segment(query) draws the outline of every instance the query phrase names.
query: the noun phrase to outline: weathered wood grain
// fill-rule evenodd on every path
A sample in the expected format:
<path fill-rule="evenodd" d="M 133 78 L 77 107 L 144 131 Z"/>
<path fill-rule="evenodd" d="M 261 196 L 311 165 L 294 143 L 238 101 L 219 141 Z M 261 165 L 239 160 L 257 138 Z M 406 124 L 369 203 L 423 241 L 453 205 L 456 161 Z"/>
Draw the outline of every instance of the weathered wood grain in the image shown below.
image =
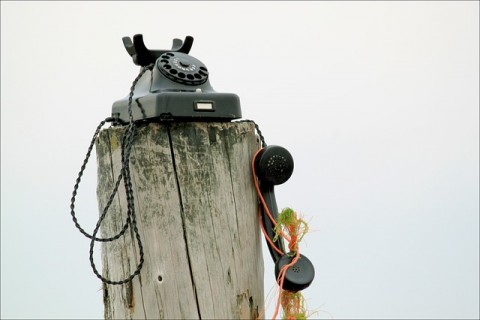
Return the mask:
<path fill-rule="evenodd" d="M 145 262 L 141 274 L 128 285 L 104 285 L 105 318 L 219 319 L 255 318 L 263 304 L 263 263 L 257 215 L 257 201 L 251 178 L 250 160 L 258 146 L 253 125 L 248 123 L 178 123 L 166 124 L 153 123 L 140 127 L 130 159 L 138 227 L 145 251 Z M 120 170 L 122 128 L 109 128 L 101 132 L 97 141 L 98 181 L 97 194 L 100 212 L 103 208 Z M 129 230 L 127 235 L 112 243 L 102 244 L 103 275 L 113 280 L 121 280 L 134 271 L 139 260 L 138 249 L 133 232 Z M 110 236 L 120 231 L 126 219 L 126 201 L 123 184 L 101 228 L 102 236 Z"/>

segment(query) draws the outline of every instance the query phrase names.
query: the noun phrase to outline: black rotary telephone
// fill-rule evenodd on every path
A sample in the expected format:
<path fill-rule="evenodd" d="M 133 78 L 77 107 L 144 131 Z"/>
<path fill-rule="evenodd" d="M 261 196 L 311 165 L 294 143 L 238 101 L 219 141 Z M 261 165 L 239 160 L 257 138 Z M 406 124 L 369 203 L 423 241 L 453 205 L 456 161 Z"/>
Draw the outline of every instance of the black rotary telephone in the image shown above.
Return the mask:
<path fill-rule="evenodd" d="M 134 121 L 151 120 L 200 121 L 228 121 L 242 117 L 239 98 L 236 94 L 215 92 L 209 82 L 209 73 L 207 68 L 202 62 L 188 54 L 193 44 L 193 37 L 187 36 L 184 41 L 174 38 L 171 50 L 148 50 L 144 43 L 142 34 L 135 34 L 132 41 L 129 36 L 122 38 L 124 46 L 136 65 L 150 68 L 139 79 L 133 96 L 132 113 Z M 112 117 L 117 119 L 116 124 L 130 121 L 128 112 L 129 96 L 114 102 L 112 109 Z"/>
<path fill-rule="evenodd" d="M 269 215 L 276 221 L 278 210 L 273 186 L 282 184 L 288 180 L 293 173 L 294 165 L 293 158 L 288 150 L 279 146 L 271 145 L 264 148 L 256 154 L 253 160 L 253 169 L 258 181 L 260 192 L 259 196 L 263 198 L 260 205 L 262 223 L 266 232 L 267 243 L 270 254 L 275 264 L 275 276 L 277 280 L 281 269 L 292 261 L 293 257 L 286 254 L 284 243 L 281 237 L 274 240 L 275 236 L 274 225 Z M 315 274 L 314 267 L 311 261 L 305 256 L 300 253 L 300 259 L 291 267 L 286 272 L 282 288 L 291 291 L 299 291 L 308 287 L 313 281 Z M 279 253 L 276 249 L 279 249 Z"/>
<path fill-rule="evenodd" d="M 150 50 L 145 47 L 142 34 L 135 34 L 132 41 L 128 36 L 122 39 L 125 47 L 135 64 L 142 67 L 139 74 L 132 84 L 131 90 L 128 96 L 115 102 L 112 107 L 112 116 L 100 122 L 90 143 L 87 154 L 79 173 L 72 194 L 70 212 L 76 227 L 90 240 L 90 263 L 95 275 L 105 283 L 116 285 L 127 283 L 140 273 L 144 262 L 142 245 L 136 224 L 133 196 L 130 182 L 125 182 L 129 212 L 129 218 L 120 232 L 116 235 L 109 238 L 98 238 L 97 234 L 101 224 L 110 207 L 112 198 L 117 192 L 120 180 L 131 181 L 128 167 L 129 157 L 137 123 L 147 121 L 229 121 L 242 118 L 239 97 L 232 93 L 221 93 L 215 92 L 209 82 L 209 71 L 203 63 L 188 54 L 193 43 L 193 37 L 187 36 L 184 41 L 174 38 L 171 50 Z M 102 127 L 107 122 L 111 122 L 115 125 L 129 124 L 122 143 L 125 152 L 122 156 L 122 172 L 118 177 L 109 201 L 103 210 L 92 235 L 88 234 L 79 224 L 75 212 L 75 203 L 78 187 L 96 139 Z M 257 124 L 251 120 L 240 120 L 254 123 L 264 147 L 255 154 L 252 167 L 259 190 L 259 197 L 265 202 L 260 205 L 262 227 L 265 229 L 268 247 L 272 258 L 275 263 L 275 275 L 277 279 L 283 266 L 290 264 L 293 258 L 287 254 L 281 237 L 275 238 L 274 224 L 272 220 L 276 220 L 278 210 L 273 187 L 286 182 L 293 172 L 293 158 L 286 149 L 278 146 L 267 146 Z M 125 233 L 130 225 L 134 230 L 139 247 L 140 261 L 135 271 L 125 279 L 116 281 L 105 278 L 99 273 L 93 260 L 93 248 L 96 241 L 107 242 L 116 240 Z M 300 259 L 286 271 L 282 288 L 291 291 L 299 291 L 308 287 L 313 280 L 315 273 L 313 265 L 308 258 L 300 254 Z"/>

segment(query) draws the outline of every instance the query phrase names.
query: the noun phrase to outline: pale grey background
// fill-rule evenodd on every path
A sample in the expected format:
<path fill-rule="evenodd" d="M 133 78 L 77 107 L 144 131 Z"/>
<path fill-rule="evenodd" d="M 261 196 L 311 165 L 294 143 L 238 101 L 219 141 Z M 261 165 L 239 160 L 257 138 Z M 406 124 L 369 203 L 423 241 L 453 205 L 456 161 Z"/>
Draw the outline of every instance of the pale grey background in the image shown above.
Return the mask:
<path fill-rule="evenodd" d="M 138 70 L 122 46 L 121 37 L 143 32 L 148 48 L 170 47 L 172 37 L 195 36 L 191 54 L 204 62 L 211 72 L 211 83 L 217 91 L 237 93 L 241 99 L 244 117 L 258 121 L 269 143 L 283 145 L 291 151 L 297 164 L 291 181 L 276 189 L 280 207 L 291 206 L 306 215 L 312 230 L 301 247 L 316 265 L 316 281 L 304 292 L 310 311 L 318 311 L 315 318 L 479 318 L 479 2 L 234 2 L 84 2 L 1 2 L 1 318 L 103 318 L 101 283 L 91 272 L 88 260 L 88 240 L 77 232 L 68 213 L 72 186 L 96 124 L 110 114 L 112 102 L 125 96 Z M 77 207 L 81 222 L 91 231 L 98 215 L 96 201 L 96 163 L 92 160 L 80 191 Z M 265 253 L 265 293 L 274 287 L 273 266 Z M 271 316 L 272 302 L 266 313 Z"/>

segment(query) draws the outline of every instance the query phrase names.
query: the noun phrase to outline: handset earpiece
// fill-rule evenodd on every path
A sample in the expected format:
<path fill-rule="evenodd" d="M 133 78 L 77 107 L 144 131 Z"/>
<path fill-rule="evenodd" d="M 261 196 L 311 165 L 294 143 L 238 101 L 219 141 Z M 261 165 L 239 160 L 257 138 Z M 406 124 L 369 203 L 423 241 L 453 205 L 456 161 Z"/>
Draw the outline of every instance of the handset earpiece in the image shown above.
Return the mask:
<path fill-rule="evenodd" d="M 294 292 L 302 290 L 310 286 L 313 281 L 315 274 L 314 267 L 312 263 L 307 257 L 300 253 L 300 257 L 296 263 L 286 271 L 285 277 L 283 283 L 282 288 Z M 284 254 L 280 259 L 276 261 L 275 266 L 275 277 L 277 280 L 282 268 L 282 267 L 292 262 L 294 257 Z"/>
<path fill-rule="evenodd" d="M 293 172 L 294 166 L 293 158 L 288 150 L 279 146 L 272 145 L 261 149 L 256 155 L 253 161 L 255 174 L 258 179 L 260 195 L 264 200 L 260 206 L 262 223 L 267 237 L 267 245 L 271 256 L 275 264 L 275 276 L 277 280 L 283 266 L 291 263 L 294 257 L 286 253 L 282 237 L 280 236 L 274 241 L 275 236 L 274 223 L 272 220 L 277 220 L 278 210 L 273 186 L 282 184 L 290 178 Z M 308 258 L 301 254 L 298 261 L 286 271 L 282 286 L 283 289 L 296 292 L 305 289 L 312 283 L 315 273 L 313 264 Z"/>
<path fill-rule="evenodd" d="M 287 181 L 293 173 L 294 165 L 293 158 L 287 149 L 279 146 L 272 145 L 266 147 L 259 152 L 255 159 L 255 172 L 258 178 L 260 190 L 266 205 L 273 219 L 277 219 L 278 210 L 274 190 L 274 185 L 279 185 Z M 263 224 L 268 237 L 281 252 L 285 253 L 284 244 L 280 236 L 275 242 L 273 240 L 275 236 L 274 224 L 269 217 L 267 212 L 263 205 L 261 205 L 262 219 Z M 274 262 L 278 261 L 282 255 L 278 252 L 268 243 L 270 253 Z"/>

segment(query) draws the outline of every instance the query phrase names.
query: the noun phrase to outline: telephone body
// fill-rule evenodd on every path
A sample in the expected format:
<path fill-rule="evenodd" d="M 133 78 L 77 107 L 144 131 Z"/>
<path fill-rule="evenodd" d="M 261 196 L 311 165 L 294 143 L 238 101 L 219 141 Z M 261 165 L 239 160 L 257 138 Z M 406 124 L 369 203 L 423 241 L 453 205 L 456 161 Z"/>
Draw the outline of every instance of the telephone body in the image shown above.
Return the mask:
<path fill-rule="evenodd" d="M 193 42 L 193 37 L 187 36 L 184 41 L 174 38 L 171 50 L 150 50 L 146 48 L 141 33 L 133 36 L 133 42 L 128 36 L 122 39 L 125 47 L 136 65 L 149 68 L 138 81 L 132 99 L 132 110 L 133 121 L 148 121 L 155 120 L 166 121 L 170 120 L 181 121 L 230 121 L 242 117 L 239 97 L 232 93 L 219 93 L 214 90 L 209 81 L 209 73 L 207 67 L 199 60 L 188 54 Z M 116 123 L 124 123 L 130 121 L 129 110 L 129 98 L 128 96 L 113 103 L 111 116 L 117 119 Z"/>

